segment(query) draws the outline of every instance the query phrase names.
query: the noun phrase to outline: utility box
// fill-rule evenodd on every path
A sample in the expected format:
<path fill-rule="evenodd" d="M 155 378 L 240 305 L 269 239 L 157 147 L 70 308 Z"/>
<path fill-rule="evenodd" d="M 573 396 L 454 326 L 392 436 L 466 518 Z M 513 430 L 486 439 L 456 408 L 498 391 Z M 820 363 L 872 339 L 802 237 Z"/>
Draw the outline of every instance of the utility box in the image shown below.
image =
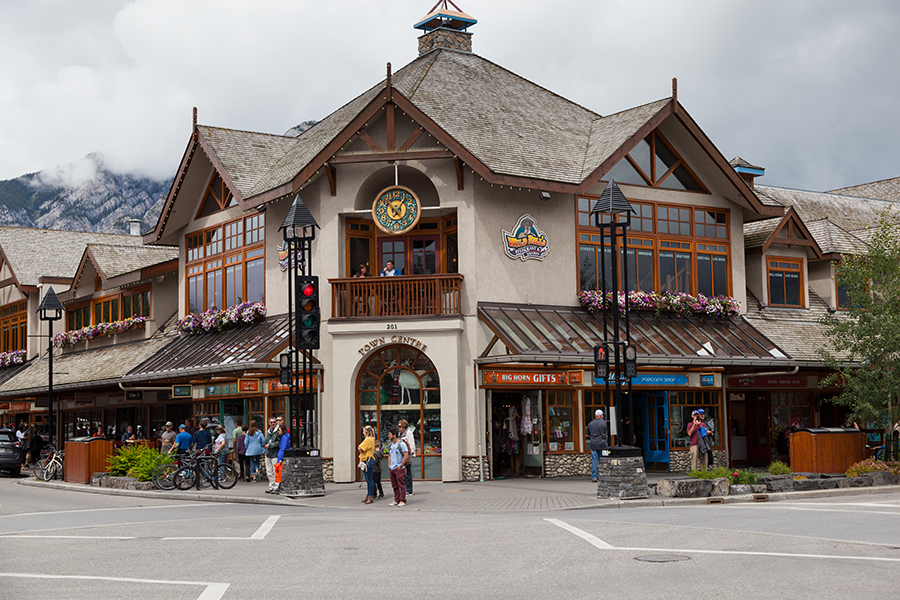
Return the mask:
<path fill-rule="evenodd" d="M 854 428 L 808 428 L 795 431 L 790 437 L 790 454 L 791 470 L 795 472 L 826 473 L 843 473 L 852 465 L 867 458 L 866 434 Z"/>
<path fill-rule="evenodd" d="M 112 441 L 101 437 L 80 437 L 70 439 L 65 442 L 65 481 L 72 483 L 90 484 L 93 473 L 98 472 L 105 472 L 107 468 L 107 458 L 114 454 L 114 445 Z"/>

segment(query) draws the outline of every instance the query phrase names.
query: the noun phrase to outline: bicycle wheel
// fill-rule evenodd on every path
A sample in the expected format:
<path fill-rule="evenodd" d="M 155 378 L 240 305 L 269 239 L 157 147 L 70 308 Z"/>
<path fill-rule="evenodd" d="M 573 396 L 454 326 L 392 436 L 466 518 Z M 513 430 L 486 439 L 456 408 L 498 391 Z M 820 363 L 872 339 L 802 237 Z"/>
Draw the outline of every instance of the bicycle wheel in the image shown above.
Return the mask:
<path fill-rule="evenodd" d="M 189 489 L 194 485 L 197 474 L 195 467 L 185 466 L 176 470 L 173 476 L 173 483 L 176 488 L 183 491 Z"/>
<path fill-rule="evenodd" d="M 43 474 L 46 469 L 50 465 L 52 458 L 50 455 L 46 455 L 33 467 L 33 471 L 36 477 L 43 480 Z"/>
<path fill-rule="evenodd" d="M 234 487 L 237 481 L 237 472 L 233 465 L 225 463 L 225 464 L 218 465 L 216 472 L 218 486 L 223 489 L 230 489 Z"/>
<path fill-rule="evenodd" d="M 50 461 L 46 468 L 41 471 L 41 479 L 46 482 L 56 479 L 59 473 L 60 465 L 55 461 Z"/>
<path fill-rule="evenodd" d="M 177 465 L 171 464 L 165 464 L 157 467 L 154 471 L 152 479 L 154 486 L 163 490 L 170 490 L 175 489 L 175 485 L 174 476 L 178 469 Z"/>

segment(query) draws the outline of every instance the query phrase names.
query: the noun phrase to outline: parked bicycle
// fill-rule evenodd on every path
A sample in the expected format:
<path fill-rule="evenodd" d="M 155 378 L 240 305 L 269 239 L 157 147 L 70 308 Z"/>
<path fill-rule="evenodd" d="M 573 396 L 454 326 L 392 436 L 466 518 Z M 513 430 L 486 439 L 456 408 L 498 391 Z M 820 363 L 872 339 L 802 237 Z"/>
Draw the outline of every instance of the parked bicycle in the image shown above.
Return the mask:
<path fill-rule="evenodd" d="M 37 474 L 40 479 L 44 481 L 49 481 L 57 478 L 62 479 L 64 476 L 64 450 L 59 450 L 53 449 L 39 464 L 40 469 Z"/>
<path fill-rule="evenodd" d="M 188 462 L 176 470 L 172 476 L 175 487 L 180 490 L 185 490 L 195 487 L 199 490 L 205 485 L 209 485 L 216 489 L 231 489 L 237 483 L 237 472 L 233 465 L 227 463 L 219 464 L 217 454 L 199 456 L 192 452 L 189 456 Z"/>

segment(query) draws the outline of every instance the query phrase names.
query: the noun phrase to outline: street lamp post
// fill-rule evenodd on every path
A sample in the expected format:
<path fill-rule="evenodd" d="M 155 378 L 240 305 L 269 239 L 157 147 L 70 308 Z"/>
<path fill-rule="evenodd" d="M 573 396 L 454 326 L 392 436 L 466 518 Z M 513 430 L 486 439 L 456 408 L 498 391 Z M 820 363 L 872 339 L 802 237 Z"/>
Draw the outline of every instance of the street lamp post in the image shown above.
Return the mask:
<path fill-rule="evenodd" d="M 52 287 L 50 287 L 41 302 L 37 310 L 40 320 L 48 322 L 49 330 L 48 337 L 49 341 L 48 346 L 48 361 L 49 365 L 48 382 L 49 426 L 50 442 L 53 443 L 54 434 L 53 389 L 53 322 L 62 319 L 64 309 L 58 297 Z"/>
<path fill-rule="evenodd" d="M 612 354 L 613 363 L 605 378 L 606 394 L 609 398 L 611 379 L 614 386 L 614 404 L 616 408 L 617 446 L 630 445 L 632 440 L 626 440 L 626 444 L 622 443 L 624 430 L 622 423 L 622 380 L 627 381 L 628 398 L 627 411 L 630 423 L 634 426 L 631 387 L 631 378 L 636 376 L 636 350 L 630 343 L 630 326 L 627 296 L 629 287 L 628 276 L 628 264 L 627 231 L 631 223 L 631 214 L 636 212 L 614 180 L 610 181 L 592 208 L 591 213 L 595 218 L 595 226 L 600 229 L 602 259 L 600 265 L 601 275 L 600 279 L 602 294 L 612 296 L 603 303 L 603 352 L 598 354 L 595 350 L 595 356 L 602 355 L 606 362 Z M 626 297 L 620 318 L 618 261 L 620 255 L 622 266 L 622 284 Z M 607 261 L 612 272 L 607 276 Z M 621 334 L 624 323 L 624 341 Z M 610 312 L 612 324 L 610 331 Z"/>

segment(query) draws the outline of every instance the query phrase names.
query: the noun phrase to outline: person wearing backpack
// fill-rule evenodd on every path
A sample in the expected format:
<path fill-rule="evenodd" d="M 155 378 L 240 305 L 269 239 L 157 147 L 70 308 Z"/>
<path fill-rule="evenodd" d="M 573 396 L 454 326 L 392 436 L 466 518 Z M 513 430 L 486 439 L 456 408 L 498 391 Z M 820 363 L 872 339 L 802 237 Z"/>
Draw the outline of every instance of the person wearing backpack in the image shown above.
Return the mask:
<path fill-rule="evenodd" d="M 406 476 L 405 481 L 406 495 L 413 495 L 413 490 L 412 460 L 416 455 L 416 450 L 415 437 L 412 431 L 409 430 L 409 424 L 407 420 L 403 419 L 398 422 L 400 436 L 408 448 L 409 454 L 406 465 Z"/>

